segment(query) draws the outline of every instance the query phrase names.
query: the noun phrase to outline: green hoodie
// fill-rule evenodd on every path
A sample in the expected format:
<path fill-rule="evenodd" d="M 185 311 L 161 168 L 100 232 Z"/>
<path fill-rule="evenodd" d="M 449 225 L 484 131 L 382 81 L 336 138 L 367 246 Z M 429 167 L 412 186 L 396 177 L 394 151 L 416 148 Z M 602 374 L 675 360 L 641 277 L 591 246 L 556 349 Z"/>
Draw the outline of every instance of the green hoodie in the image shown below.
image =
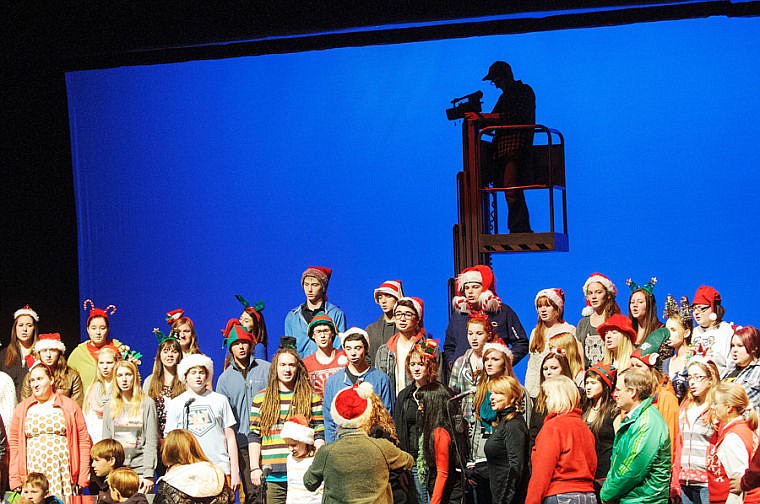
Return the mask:
<path fill-rule="evenodd" d="M 657 409 L 652 406 L 652 398 L 647 398 L 622 422 L 614 440 L 610 469 L 600 493 L 601 500 L 605 502 L 618 501 L 622 504 L 642 503 L 651 504 L 668 504 L 671 473 L 671 457 L 668 427 Z"/>

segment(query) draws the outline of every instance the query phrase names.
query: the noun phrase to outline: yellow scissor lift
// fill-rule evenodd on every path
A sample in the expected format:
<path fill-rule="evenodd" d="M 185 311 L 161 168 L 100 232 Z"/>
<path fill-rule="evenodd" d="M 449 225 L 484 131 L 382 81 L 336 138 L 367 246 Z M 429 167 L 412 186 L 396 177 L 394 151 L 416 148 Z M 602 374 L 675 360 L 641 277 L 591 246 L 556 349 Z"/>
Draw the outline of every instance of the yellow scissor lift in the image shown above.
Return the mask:
<path fill-rule="evenodd" d="M 466 114 L 462 124 L 464 170 L 457 174 L 458 208 L 459 221 L 453 229 L 455 276 L 468 267 L 478 264 L 491 265 L 490 254 L 509 252 L 569 251 L 566 206 L 566 189 L 564 163 L 564 140 L 562 132 L 539 124 L 527 125 L 507 125 L 499 114 L 483 114 L 471 112 Z M 534 143 L 532 157 L 534 179 L 513 187 L 496 187 L 488 184 L 481 175 L 484 154 L 490 139 L 496 131 L 505 129 L 532 129 L 538 144 Z M 549 232 L 501 234 L 499 230 L 498 194 L 510 189 L 543 190 L 548 191 L 549 219 Z M 561 233 L 555 229 L 555 214 L 557 209 L 555 192 L 560 192 L 562 225 Z"/>

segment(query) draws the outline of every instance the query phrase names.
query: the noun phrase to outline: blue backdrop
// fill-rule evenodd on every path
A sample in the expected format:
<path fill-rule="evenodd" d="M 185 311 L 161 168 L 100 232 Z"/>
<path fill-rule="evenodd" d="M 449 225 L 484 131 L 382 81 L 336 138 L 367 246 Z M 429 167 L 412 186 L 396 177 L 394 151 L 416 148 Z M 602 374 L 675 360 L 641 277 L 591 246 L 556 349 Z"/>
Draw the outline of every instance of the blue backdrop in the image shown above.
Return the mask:
<path fill-rule="evenodd" d="M 455 173 L 461 169 L 461 129 L 444 118 L 449 99 L 483 89 L 484 110 L 491 110 L 500 92 L 481 79 L 494 59 L 510 61 L 517 76 L 537 92 L 537 121 L 565 132 L 571 252 L 493 256 L 499 294 L 519 313 L 527 332 L 535 323 L 534 294 L 541 288 L 559 286 L 567 291 L 567 320 L 576 324 L 583 302 L 581 287 L 589 272 L 602 270 L 616 282 L 626 307 L 625 278 L 644 283 L 651 275 L 660 278 L 655 291 L 661 306 L 666 293 L 691 295 L 702 282 L 716 286 L 723 295 L 728 320 L 757 324 L 754 282 L 760 277 L 755 253 L 759 156 L 753 122 L 760 114 L 760 19 L 713 18 L 624 26 L 321 51 L 67 73 L 79 234 L 80 292 L 100 306 L 116 303 L 119 312 L 112 317 L 112 336 L 130 342 L 151 360 L 156 346 L 150 329 L 164 326 L 164 312 L 180 306 L 195 320 L 203 348 L 220 366 L 223 353 L 220 329 L 242 310 L 232 294 L 264 300 L 272 351 L 282 333 L 285 312 L 303 301 L 299 275 L 308 264 L 332 266 L 334 272 L 328 295 L 346 311 L 349 325 L 367 326 L 380 315 L 371 292 L 383 279 L 403 279 L 406 292 L 426 300 L 425 326 L 441 338 L 448 320 L 447 281 L 453 272 L 451 229 L 456 220 Z M 540 231 L 543 196 L 529 196 L 536 229 Z"/>

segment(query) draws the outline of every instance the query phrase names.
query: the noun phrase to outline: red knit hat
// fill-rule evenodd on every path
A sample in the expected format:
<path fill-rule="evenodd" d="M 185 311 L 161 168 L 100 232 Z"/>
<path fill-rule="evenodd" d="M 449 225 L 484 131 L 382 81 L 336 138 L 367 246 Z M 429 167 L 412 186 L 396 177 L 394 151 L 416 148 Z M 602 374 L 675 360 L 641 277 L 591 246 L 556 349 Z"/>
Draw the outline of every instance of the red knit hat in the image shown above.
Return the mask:
<path fill-rule="evenodd" d="M 87 298 L 83 303 L 83 310 L 87 310 L 89 304 L 89 312 L 87 320 L 87 326 L 92 318 L 99 317 L 103 317 L 107 322 L 109 315 L 113 315 L 116 311 L 116 306 L 112 304 L 107 306 L 105 309 L 96 308 L 92 300 Z"/>
<path fill-rule="evenodd" d="M 710 305 L 712 313 L 710 314 L 708 318 L 713 321 L 718 319 L 716 313 L 715 315 L 716 306 L 720 304 L 722 300 L 719 292 L 711 286 L 703 285 L 698 288 L 692 301 L 692 306 L 697 305 Z"/>
<path fill-rule="evenodd" d="M 345 388 L 338 392 L 333 401 L 331 408 L 332 419 L 339 425 L 346 428 L 357 428 L 364 424 L 371 416 L 372 408 L 372 404 L 369 398 L 373 390 L 372 384 L 368 382 L 362 382 L 349 387 Z"/>
<path fill-rule="evenodd" d="M 628 317 L 621 314 L 613 314 L 608 320 L 597 327 L 597 332 L 603 338 L 607 331 L 615 329 L 626 335 L 631 341 L 635 341 L 636 337 L 636 332 L 633 328 L 631 320 Z"/>
<path fill-rule="evenodd" d="M 324 290 L 326 291 L 332 274 L 332 269 L 326 267 L 320 266 L 308 266 L 306 270 L 302 274 L 301 281 L 302 285 L 307 276 L 315 277 L 322 285 Z"/>
<path fill-rule="evenodd" d="M 611 364 L 607 364 L 601 361 L 588 368 L 587 373 L 592 372 L 598 375 L 607 385 L 610 390 L 614 389 L 615 382 L 617 371 L 615 367 Z"/>
<path fill-rule="evenodd" d="M 402 284 L 402 280 L 385 280 L 378 288 L 374 289 L 374 296 L 375 302 L 377 302 L 379 293 L 383 293 L 389 295 L 393 297 L 397 300 L 404 297 Z"/>
<path fill-rule="evenodd" d="M 39 352 L 46 349 L 53 349 L 57 350 L 62 353 L 66 352 L 65 351 L 65 346 L 61 339 L 61 335 L 58 333 L 47 333 L 39 335 L 38 340 L 34 347 L 34 352 Z"/>

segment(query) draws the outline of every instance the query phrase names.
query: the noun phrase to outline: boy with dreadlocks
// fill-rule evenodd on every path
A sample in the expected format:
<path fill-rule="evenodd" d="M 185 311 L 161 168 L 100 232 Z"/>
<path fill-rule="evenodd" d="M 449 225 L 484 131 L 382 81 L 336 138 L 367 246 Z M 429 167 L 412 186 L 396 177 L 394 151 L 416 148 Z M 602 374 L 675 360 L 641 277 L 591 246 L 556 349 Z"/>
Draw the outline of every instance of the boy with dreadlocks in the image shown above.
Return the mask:
<path fill-rule="evenodd" d="M 264 390 L 255 395 L 252 405 L 250 419 L 249 450 L 251 469 L 251 479 L 254 485 L 261 486 L 264 468 L 271 469 L 271 473 L 266 476 L 266 501 L 270 504 L 285 504 L 287 492 L 286 458 L 289 452 L 288 447 L 281 437 L 281 431 L 286 420 L 295 415 L 303 415 L 315 433 L 314 447 L 318 448 L 324 444 L 324 429 L 321 397 L 311 389 L 307 371 L 295 348 L 295 338 L 284 337 L 279 349 L 273 357 L 267 385 Z"/>

